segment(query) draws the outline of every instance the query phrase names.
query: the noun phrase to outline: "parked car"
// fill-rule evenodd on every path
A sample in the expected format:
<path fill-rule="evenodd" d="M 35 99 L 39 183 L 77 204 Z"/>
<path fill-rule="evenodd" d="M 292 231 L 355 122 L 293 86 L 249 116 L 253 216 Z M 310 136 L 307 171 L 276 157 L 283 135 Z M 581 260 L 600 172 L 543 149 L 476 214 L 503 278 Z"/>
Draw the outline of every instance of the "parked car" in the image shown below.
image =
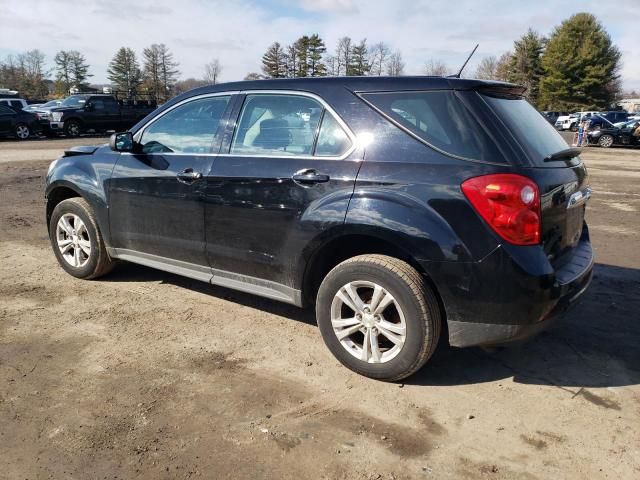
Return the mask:
<path fill-rule="evenodd" d="M 550 124 L 555 125 L 559 117 L 565 116 L 569 116 L 567 112 L 552 111 L 542 111 L 541 113 Z"/>
<path fill-rule="evenodd" d="M 625 111 L 610 111 L 606 112 L 600 112 L 598 115 L 606 119 L 613 124 L 620 122 L 625 122 L 629 120 L 629 113 Z"/>
<path fill-rule="evenodd" d="M 8 107 L 17 112 L 24 109 L 29 106 L 25 99 L 14 97 L 9 97 L 5 98 L 0 98 L 0 105 L 4 105 Z"/>
<path fill-rule="evenodd" d="M 322 338 L 337 359 L 353 371 L 382 380 L 399 380 L 418 370 L 432 355 L 444 330 L 453 346 L 492 345 L 523 339 L 546 327 L 583 293 L 591 280 L 593 256 L 584 214 L 590 191 L 585 165 L 549 123 L 521 96 L 525 88 L 498 82 L 436 77 L 349 77 L 250 81 L 202 87 L 175 98 L 127 132 L 114 134 L 104 147 L 73 147 L 51 165 L 46 178 L 46 213 L 53 252 L 62 268 L 75 277 L 89 279 L 105 275 L 120 259 L 301 306 L 314 305 Z"/>
<path fill-rule="evenodd" d="M 35 108 L 32 104 L 28 110 L 36 114 L 40 122 L 43 134 L 49 136 L 53 134 L 50 127 L 50 116 L 51 110 L 58 107 L 62 104 L 63 100 L 53 100 L 36 107 Z"/>
<path fill-rule="evenodd" d="M 119 102 L 117 98 L 112 95 L 98 94 L 78 94 L 66 98 L 59 107 L 51 109 L 49 117 L 49 127 L 52 132 L 62 132 L 69 137 L 78 137 L 81 133 L 91 130 L 96 131 L 123 130 L 131 127 L 155 109 L 155 104 L 147 100 Z"/>
<path fill-rule="evenodd" d="M 640 125 L 640 119 L 635 119 L 625 123 L 620 127 L 611 124 L 589 131 L 587 135 L 588 144 L 596 144 L 602 147 L 607 148 L 614 146 L 636 146 L 640 145 L 640 138 L 633 134 Z"/>
<path fill-rule="evenodd" d="M 27 112 L 21 109 L 17 111 L 0 102 L 0 137 L 15 137 L 21 140 L 25 140 L 31 136 L 40 133 L 41 128 L 37 118 L 33 113 Z"/>
<path fill-rule="evenodd" d="M 594 130 L 604 128 L 613 128 L 614 124 L 605 117 L 599 114 L 597 115 L 593 115 L 589 118 L 589 122 L 588 126 L 589 130 Z"/>
<path fill-rule="evenodd" d="M 559 125 L 558 125 L 556 121 L 556 127 L 563 130 L 577 131 L 580 123 L 582 120 L 589 118 L 593 115 L 597 115 L 599 113 L 595 111 L 584 111 L 580 112 L 573 113 Z"/>

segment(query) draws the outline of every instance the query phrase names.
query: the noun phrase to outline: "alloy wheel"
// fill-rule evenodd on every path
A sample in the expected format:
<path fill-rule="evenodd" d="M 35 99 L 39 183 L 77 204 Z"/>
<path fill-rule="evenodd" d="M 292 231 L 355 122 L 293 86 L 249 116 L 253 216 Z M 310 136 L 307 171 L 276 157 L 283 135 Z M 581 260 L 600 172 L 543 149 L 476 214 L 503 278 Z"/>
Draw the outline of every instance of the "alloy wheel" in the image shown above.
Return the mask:
<path fill-rule="evenodd" d="M 23 139 L 23 140 L 28 138 L 30 134 L 29 128 L 25 125 L 18 125 L 16 128 L 16 135 L 19 139 Z"/>
<path fill-rule="evenodd" d="M 399 304 L 390 292 L 378 284 L 367 281 L 354 281 L 346 284 L 335 294 L 331 307 L 331 321 L 334 332 L 341 345 L 352 355 L 362 361 L 369 363 L 385 363 L 396 357 L 404 346 L 406 339 L 406 324 L 404 314 Z"/>
<path fill-rule="evenodd" d="M 605 148 L 611 147 L 611 146 L 613 143 L 613 139 L 612 137 L 608 135 L 605 135 L 601 137 L 599 141 L 600 146 L 604 147 Z"/>
<path fill-rule="evenodd" d="M 73 267 L 80 268 L 86 265 L 89 260 L 91 253 L 91 244 L 88 230 L 81 218 L 77 215 L 69 213 L 61 216 L 57 224 L 56 231 L 56 238 L 59 251 L 66 262 Z"/>

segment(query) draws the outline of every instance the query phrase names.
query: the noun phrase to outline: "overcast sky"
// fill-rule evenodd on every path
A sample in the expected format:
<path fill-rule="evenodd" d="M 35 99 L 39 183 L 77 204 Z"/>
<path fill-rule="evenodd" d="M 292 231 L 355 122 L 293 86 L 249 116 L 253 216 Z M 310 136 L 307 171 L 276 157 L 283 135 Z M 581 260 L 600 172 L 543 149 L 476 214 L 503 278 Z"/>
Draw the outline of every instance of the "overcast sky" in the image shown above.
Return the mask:
<path fill-rule="evenodd" d="M 106 67 L 119 46 L 131 46 L 139 55 L 145 46 L 155 43 L 165 43 L 174 53 L 183 77 L 202 77 L 205 63 L 218 56 L 223 66 L 222 81 L 241 80 L 248 72 L 259 71 L 261 55 L 274 40 L 287 44 L 304 34 L 319 33 L 332 53 L 339 37 L 347 35 L 357 41 L 365 37 L 369 43 L 384 41 L 403 53 L 407 74 L 421 74 L 427 59 L 442 60 L 452 68 L 461 64 L 476 42 L 481 45 L 467 72 L 473 72 L 477 63 L 483 56 L 500 54 L 512 47 L 512 43 L 530 27 L 546 35 L 564 19 L 579 11 L 592 12 L 601 20 L 623 54 L 622 78 L 626 89 L 640 89 L 640 0 L 605 1 L 601 0 L 566 1 L 562 0 L 490 0 L 481 2 L 474 0 L 265 0 L 85 0 L 81 1 L 47 0 L 0 0 L 0 57 L 36 48 L 45 52 L 50 68 L 54 53 L 62 49 L 77 49 L 87 57 L 95 83 L 106 82 Z"/>

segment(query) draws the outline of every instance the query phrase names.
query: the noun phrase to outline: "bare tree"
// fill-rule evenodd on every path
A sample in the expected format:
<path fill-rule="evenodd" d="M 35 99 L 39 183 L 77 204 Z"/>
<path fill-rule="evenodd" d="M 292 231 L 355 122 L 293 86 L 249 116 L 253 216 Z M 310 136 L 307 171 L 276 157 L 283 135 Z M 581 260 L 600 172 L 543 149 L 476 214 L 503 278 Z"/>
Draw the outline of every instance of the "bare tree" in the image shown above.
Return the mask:
<path fill-rule="evenodd" d="M 336 53 L 335 57 L 337 62 L 336 71 L 337 71 L 336 75 L 346 75 L 349 69 L 352 62 L 352 42 L 351 38 L 346 36 L 339 39 L 338 44 L 336 48 Z"/>
<path fill-rule="evenodd" d="M 223 68 L 218 58 L 214 58 L 213 60 L 205 65 L 205 70 L 204 79 L 207 84 L 215 85 L 215 84 L 219 83 L 219 78 L 223 69 Z"/>
<path fill-rule="evenodd" d="M 487 56 L 482 59 L 479 64 L 475 72 L 475 78 L 487 80 L 497 80 L 497 76 L 496 72 L 498 61 L 495 56 Z"/>
<path fill-rule="evenodd" d="M 402 59 L 401 52 L 398 50 L 393 53 L 390 56 L 386 66 L 387 68 L 387 74 L 391 76 L 400 76 L 404 74 L 404 69 L 405 65 Z"/>
<path fill-rule="evenodd" d="M 385 72 L 385 66 L 388 60 L 391 53 L 389 46 L 383 42 L 379 42 L 371 46 L 370 50 L 371 64 L 370 74 L 375 75 L 382 76 Z"/>
<path fill-rule="evenodd" d="M 505 81 L 509 81 L 511 74 L 511 65 L 513 61 L 513 55 L 510 51 L 502 54 L 498 60 L 497 59 L 495 74 L 496 80 Z"/>
<path fill-rule="evenodd" d="M 434 76 L 445 76 L 449 74 L 449 69 L 445 63 L 439 60 L 430 59 L 430 60 L 426 62 L 424 70 L 425 75 Z"/>

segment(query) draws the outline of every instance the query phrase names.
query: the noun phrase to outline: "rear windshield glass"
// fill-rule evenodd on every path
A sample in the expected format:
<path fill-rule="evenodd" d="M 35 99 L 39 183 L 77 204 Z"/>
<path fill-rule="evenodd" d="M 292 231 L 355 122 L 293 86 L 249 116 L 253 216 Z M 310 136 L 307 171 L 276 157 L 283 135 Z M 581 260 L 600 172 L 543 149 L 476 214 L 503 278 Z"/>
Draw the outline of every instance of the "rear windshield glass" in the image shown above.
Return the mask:
<path fill-rule="evenodd" d="M 543 164 L 545 157 L 562 150 L 568 148 L 568 144 L 555 129 L 533 106 L 523 99 L 515 99 L 482 95 L 521 145 L 528 153 L 532 161 L 536 164 Z"/>
<path fill-rule="evenodd" d="M 395 92 L 373 93 L 362 94 L 363 98 L 392 119 L 393 121 L 430 145 L 444 152 L 469 159 L 493 162 L 505 162 L 495 143 L 475 117 L 471 113 L 453 91 L 405 92 Z"/>

